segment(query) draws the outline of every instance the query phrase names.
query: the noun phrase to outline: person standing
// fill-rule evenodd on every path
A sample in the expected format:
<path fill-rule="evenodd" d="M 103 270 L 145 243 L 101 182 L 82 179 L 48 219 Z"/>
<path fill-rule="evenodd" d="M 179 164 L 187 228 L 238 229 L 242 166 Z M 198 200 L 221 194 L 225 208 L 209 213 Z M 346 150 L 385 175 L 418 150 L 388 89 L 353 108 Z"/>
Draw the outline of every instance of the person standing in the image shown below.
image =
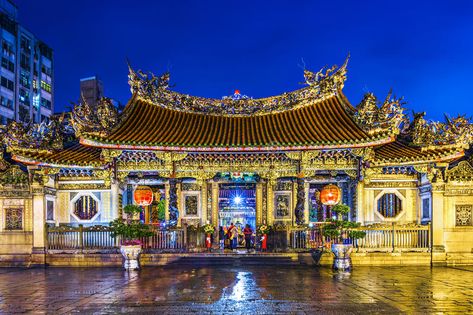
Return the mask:
<path fill-rule="evenodd" d="M 251 248 L 251 237 L 253 233 L 253 232 L 249 224 L 246 224 L 246 225 L 243 231 L 245 240 L 245 244 L 246 246 L 247 252 L 249 252 Z"/>
<path fill-rule="evenodd" d="M 230 250 L 233 250 L 233 230 L 237 230 L 232 221 L 227 231 L 227 236 L 229 240 L 229 246 Z"/>
<path fill-rule="evenodd" d="M 225 234 L 224 230 L 222 226 L 220 226 L 219 229 L 219 236 L 220 250 L 222 250 L 223 252 L 224 248 Z"/>
<path fill-rule="evenodd" d="M 238 246 L 238 234 L 239 236 L 238 230 L 236 226 L 235 225 L 232 229 L 231 234 L 232 240 L 231 238 L 232 243 L 232 247 L 233 251 L 237 251 L 236 250 Z"/>

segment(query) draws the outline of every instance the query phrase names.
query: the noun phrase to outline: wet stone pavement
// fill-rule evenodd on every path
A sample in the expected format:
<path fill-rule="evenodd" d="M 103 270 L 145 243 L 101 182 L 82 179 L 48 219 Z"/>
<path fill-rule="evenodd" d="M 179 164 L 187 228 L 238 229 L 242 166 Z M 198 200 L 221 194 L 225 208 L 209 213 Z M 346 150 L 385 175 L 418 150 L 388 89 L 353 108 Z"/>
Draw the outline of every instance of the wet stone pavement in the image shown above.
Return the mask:
<path fill-rule="evenodd" d="M 215 313 L 268 314 L 289 313 L 302 314 L 321 313 L 325 314 L 430 313 L 473 313 L 473 267 L 445 268 L 411 267 L 358 267 L 350 274 L 339 274 L 325 268 L 282 266 L 234 266 L 222 267 L 216 266 L 197 268 L 183 266 L 178 267 L 149 267 L 137 272 L 126 272 L 117 268 L 74 268 L 0 269 L 0 313 L 68 314 L 72 313 L 93 314 L 138 313 L 159 314 Z"/>

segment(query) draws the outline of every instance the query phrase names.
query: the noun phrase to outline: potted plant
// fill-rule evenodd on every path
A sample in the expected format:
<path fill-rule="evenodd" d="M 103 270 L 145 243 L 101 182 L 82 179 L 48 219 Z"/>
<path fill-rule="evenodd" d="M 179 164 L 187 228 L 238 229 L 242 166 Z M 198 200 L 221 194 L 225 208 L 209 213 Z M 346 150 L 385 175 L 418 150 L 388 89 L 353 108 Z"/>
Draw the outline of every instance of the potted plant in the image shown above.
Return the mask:
<path fill-rule="evenodd" d="M 126 219 L 118 218 L 110 222 L 111 234 L 113 238 L 120 237 L 120 251 L 124 259 L 124 268 L 128 270 L 131 269 L 140 269 L 139 258 L 142 251 L 142 244 L 140 239 L 144 237 L 148 237 L 153 235 L 153 233 L 148 225 L 144 225 L 136 216 L 140 214 L 142 210 L 138 205 L 126 205 L 123 212 L 126 214 Z"/>
<path fill-rule="evenodd" d="M 206 247 L 208 251 L 210 251 L 212 244 L 212 236 L 211 236 L 214 232 L 215 231 L 215 227 L 212 224 L 208 223 L 207 224 L 203 226 L 204 233 L 206 234 Z"/>
<path fill-rule="evenodd" d="M 352 267 L 350 255 L 353 250 L 353 246 L 351 242 L 356 239 L 360 239 L 365 237 L 366 233 L 357 229 L 361 223 L 348 221 L 343 219 L 343 216 L 349 213 L 350 207 L 344 204 L 336 204 L 331 210 L 336 213 L 336 219 L 332 219 L 328 220 L 329 224 L 324 225 L 323 235 L 330 238 L 332 242 L 331 249 L 334 255 L 333 270 L 349 271 Z"/>
<path fill-rule="evenodd" d="M 271 227 L 265 224 L 263 224 L 259 226 L 258 230 L 261 235 L 262 235 L 261 240 L 261 249 L 262 251 L 266 251 L 267 249 L 267 236 L 271 230 Z"/>

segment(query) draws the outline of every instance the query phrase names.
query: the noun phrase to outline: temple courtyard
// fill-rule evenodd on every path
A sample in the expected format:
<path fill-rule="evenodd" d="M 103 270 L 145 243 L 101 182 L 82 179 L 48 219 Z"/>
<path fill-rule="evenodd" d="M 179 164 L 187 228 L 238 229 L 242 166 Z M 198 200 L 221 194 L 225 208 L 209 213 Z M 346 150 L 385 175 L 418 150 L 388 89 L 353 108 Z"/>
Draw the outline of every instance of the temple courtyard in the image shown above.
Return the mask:
<path fill-rule="evenodd" d="M 137 272 L 126 272 L 119 268 L 32 268 L 28 269 L 10 268 L 0 269 L 0 313 L 40 313 L 61 314 L 72 313 L 93 314 L 141 313 L 178 314 L 195 313 L 242 313 L 246 314 L 309 313 L 391 314 L 396 313 L 468 313 L 473 309 L 473 267 L 467 267 L 356 267 L 351 274 L 336 273 L 327 268 L 288 266 L 202 266 L 198 268 L 191 266 L 180 265 L 164 267 L 149 267 Z"/>

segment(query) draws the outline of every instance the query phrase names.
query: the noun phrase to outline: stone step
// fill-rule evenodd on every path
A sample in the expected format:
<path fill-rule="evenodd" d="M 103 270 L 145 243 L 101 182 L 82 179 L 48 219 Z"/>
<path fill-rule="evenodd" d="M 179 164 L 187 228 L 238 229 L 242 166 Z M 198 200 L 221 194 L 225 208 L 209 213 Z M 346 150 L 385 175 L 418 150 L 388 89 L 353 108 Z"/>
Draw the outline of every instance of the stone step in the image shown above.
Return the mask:
<path fill-rule="evenodd" d="M 192 265 L 196 266 L 207 265 L 220 265 L 224 266 L 233 265 L 295 265 L 300 263 L 296 260 L 294 260 L 290 257 L 286 256 L 249 256 L 227 255 L 209 255 L 207 256 L 190 256 L 182 257 L 171 263 L 171 265 Z"/>

